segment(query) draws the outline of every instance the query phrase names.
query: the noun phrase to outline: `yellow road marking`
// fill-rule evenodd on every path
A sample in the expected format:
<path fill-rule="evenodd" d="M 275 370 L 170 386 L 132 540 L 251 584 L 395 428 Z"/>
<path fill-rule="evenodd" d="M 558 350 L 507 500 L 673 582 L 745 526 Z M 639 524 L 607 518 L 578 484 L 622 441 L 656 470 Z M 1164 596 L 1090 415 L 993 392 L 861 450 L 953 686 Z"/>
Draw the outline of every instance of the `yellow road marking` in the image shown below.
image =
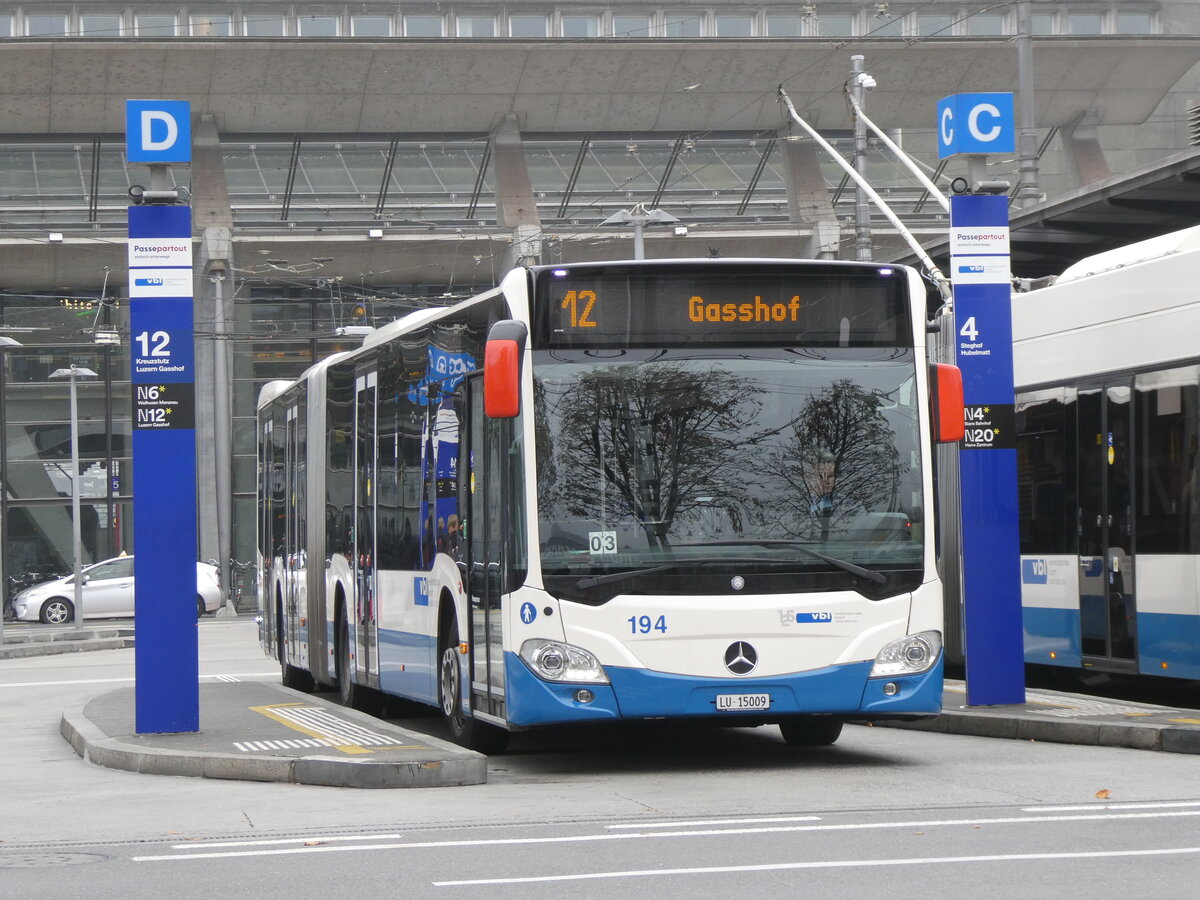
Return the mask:
<path fill-rule="evenodd" d="M 291 729 L 315 738 L 326 740 L 332 740 L 329 736 L 318 731 L 304 727 L 274 712 L 275 709 L 285 707 L 302 707 L 308 705 L 303 703 L 292 703 L 290 704 L 274 704 L 269 706 L 249 707 L 253 711 L 259 713 Z M 370 754 L 374 752 L 356 744 L 335 745 L 334 749 L 349 754 Z"/>

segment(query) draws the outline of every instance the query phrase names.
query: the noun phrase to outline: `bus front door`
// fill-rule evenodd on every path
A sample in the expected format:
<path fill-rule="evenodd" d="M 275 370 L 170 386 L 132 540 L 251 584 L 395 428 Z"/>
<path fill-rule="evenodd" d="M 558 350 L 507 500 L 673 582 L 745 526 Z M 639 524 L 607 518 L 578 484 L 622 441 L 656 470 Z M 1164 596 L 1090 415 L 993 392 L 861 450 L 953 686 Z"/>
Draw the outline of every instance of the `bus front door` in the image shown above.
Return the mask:
<path fill-rule="evenodd" d="M 465 571 L 464 585 L 468 594 L 470 625 L 470 704 L 474 714 L 503 721 L 505 714 L 502 595 L 503 549 L 505 544 L 503 532 L 503 437 L 512 427 L 508 421 L 486 419 L 483 409 L 482 377 L 465 379 L 457 406 L 460 420 L 459 507 L 463 521 L 461 569 Z"/>
<path fill-rule="evenodd" d="M 377 591 L 376 565 L 377 553 L 375 526 L 377 510 L 377 402 L 377 372 L 372 371 L 356 376 L 355 433 L 354 552 L 353 556 L 355 593 L 353 610 L 348 612 L 354 623 L 354 665 L 357 683 L 379 687 L 378 669 L 376 605 Z"/>
<path fill-rule="evenodd" d="M 1079 439 L 1078 527 L 1080 578 L 1080 635 L 1083 666 L 1117 671 L 1132 670 L 1136 665 L 1134 569 L 1132 519 L 1134 507 L 1132 493 L 1131 401 L 1132 389 L 1128 380 L 1083 388 L 1078 391 Z"/>

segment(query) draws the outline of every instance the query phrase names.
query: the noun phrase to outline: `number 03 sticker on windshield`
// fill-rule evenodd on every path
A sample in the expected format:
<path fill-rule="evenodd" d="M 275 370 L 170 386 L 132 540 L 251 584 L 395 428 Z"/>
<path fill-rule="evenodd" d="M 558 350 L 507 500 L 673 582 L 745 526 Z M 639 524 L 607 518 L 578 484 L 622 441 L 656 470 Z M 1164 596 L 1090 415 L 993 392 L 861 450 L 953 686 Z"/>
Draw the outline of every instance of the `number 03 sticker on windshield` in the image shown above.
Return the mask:
<path fill-rule="evenodd" d="M 591 554 L 613 554 L 617 553 L 617 536 L 615 531 L 598 531 L 594 532 L 589 532 L 589 550 Z"/>

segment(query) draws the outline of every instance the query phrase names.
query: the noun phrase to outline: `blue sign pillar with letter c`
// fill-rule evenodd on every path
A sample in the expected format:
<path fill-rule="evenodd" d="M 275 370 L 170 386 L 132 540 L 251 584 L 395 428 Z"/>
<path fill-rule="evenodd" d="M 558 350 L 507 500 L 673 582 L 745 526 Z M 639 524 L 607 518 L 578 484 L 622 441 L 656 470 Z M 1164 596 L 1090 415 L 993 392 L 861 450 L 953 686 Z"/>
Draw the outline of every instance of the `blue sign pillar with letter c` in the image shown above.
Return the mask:
<path fill-rule="evenodd" d="M 128 246 L 131 346 L 135 615 L 135 725 L 137 734 L 199 731 L 195 401 L 191 208 L 183 203 L 188 193 L 169 186 L 168 164 L 190 162 L 190 105 L 183 101 L 128 100 L 126 107 L 128 161 L 149 164 L 150 187 L 136 186 L 129 191 L 136 204 L 128 208 Z"/>
<path fill-rule="evenodd" d="M 951 197 L 950 249 L 958 364 L 964 380 L 965 434 L 960 451 L 963 603 L 967 696 L 968 705 L 1020 704 L 1025 700 L 1017 493 L 1008 198 L 1003 185 L 986 181 L 984 155 L 991 152 L 1012 152 L 1016 146 L 1012 94 L 956 94 L 938 103 L 938 158 L 967 155 L 970 177 L 965 189 Z"/>

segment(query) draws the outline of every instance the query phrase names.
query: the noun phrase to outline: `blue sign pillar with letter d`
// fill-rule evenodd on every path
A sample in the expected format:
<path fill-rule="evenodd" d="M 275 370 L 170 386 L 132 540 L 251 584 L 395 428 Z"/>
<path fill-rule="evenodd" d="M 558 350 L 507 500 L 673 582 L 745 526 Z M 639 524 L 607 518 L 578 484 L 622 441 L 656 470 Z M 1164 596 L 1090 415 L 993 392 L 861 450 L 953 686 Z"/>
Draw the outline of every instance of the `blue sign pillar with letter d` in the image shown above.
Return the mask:
<path fill-rule="evenodd" d="M 169 187 L 165 164 L 190 161 L 190 104 L 178 101 L 127 101 L 127 150 L 129 161 L 150 164 L 151 189 L 131 189 L 131 195 L 143 203 L 128 208 L 129 236 L 128 247 L 131 347 L 135 608 L 135 724 L 137 733 L 171 733 L 199 731 L 196 479 L 192 240 L 191 211 Z"/>
<path fill-rule="evenodd" d="M 1002 188 L 985 180 L 982 153 L 1012 151 L 1015 145 L 1012 94 L 963 94 L 943 99 L 938 106 L 939 158 L 966 153 L 972 178 L 965 191 L 951 197 L 950 247 L 958 365 L 963 377 L 966 422 L 960 453 L 964 613 L 967 701 L 969 705 L 1017 704 L 1025 701 L 1017 494 L 1008 199 Z"/>

